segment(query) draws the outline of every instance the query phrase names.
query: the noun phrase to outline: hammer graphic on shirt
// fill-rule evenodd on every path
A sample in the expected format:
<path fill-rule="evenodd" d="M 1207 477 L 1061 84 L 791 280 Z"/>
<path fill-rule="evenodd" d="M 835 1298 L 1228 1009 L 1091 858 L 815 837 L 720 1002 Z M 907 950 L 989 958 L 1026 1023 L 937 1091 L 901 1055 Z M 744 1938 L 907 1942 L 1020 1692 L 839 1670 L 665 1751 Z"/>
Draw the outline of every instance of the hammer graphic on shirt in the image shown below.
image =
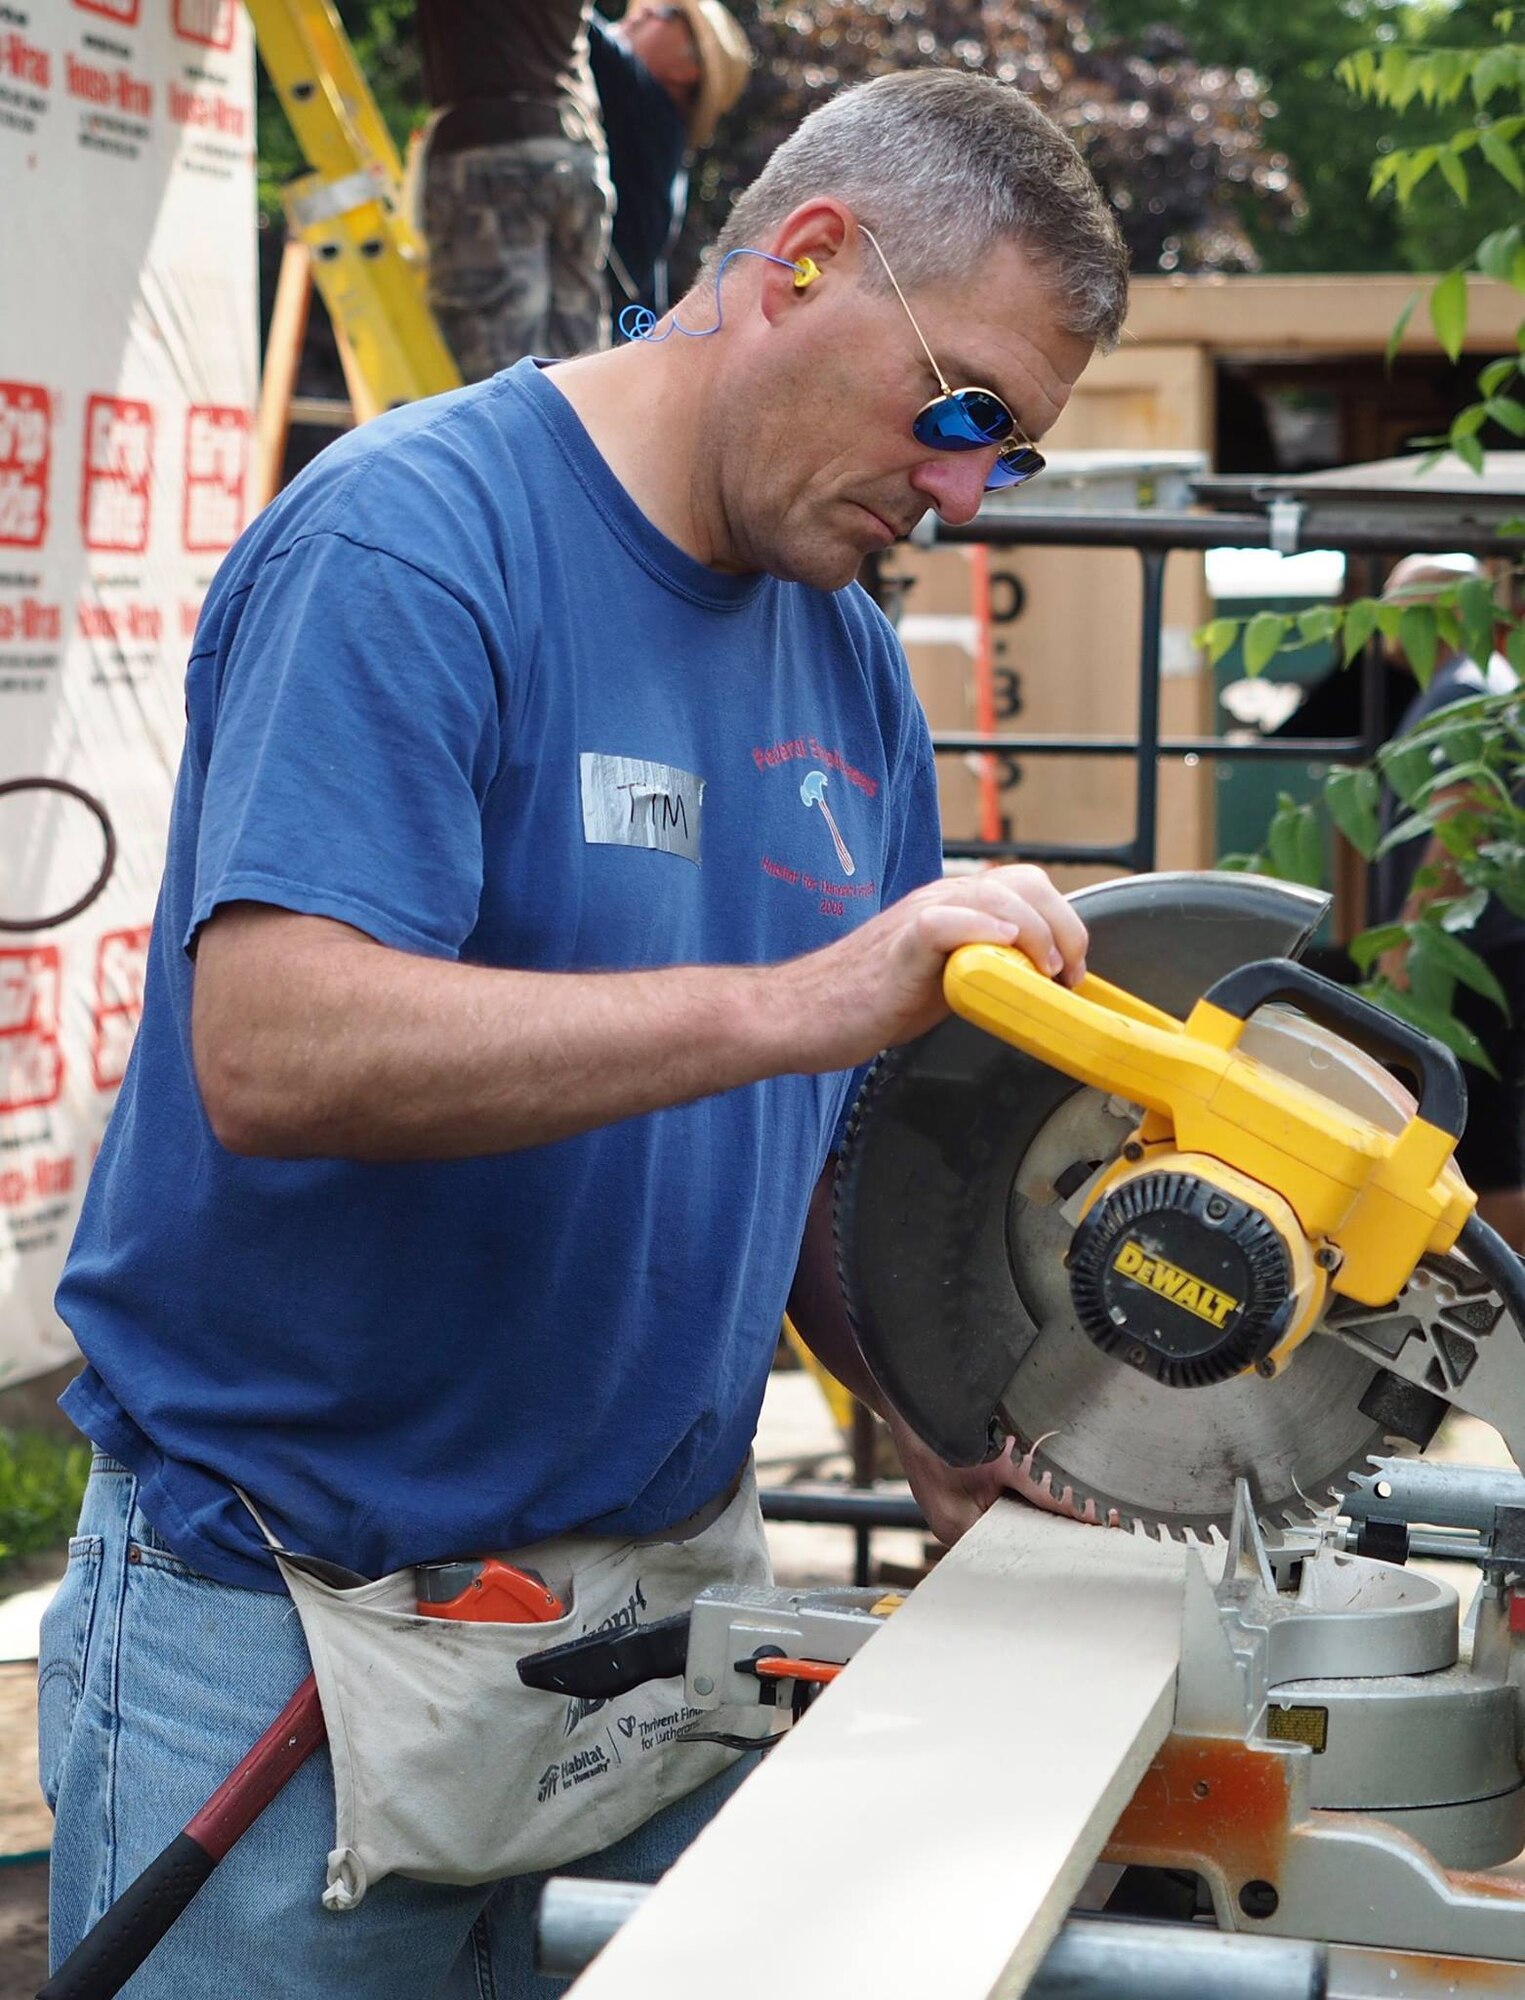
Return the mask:
<path fill-rule="evenodd" d="M 850 877 L 855 873 L 855 862 L 845 844 L 833 815 L 825 800 L 828 778 L 823 771 L 816 769 L 807 773 L 800 787 L 800 796 L 807 808 L 818 806 L 829 830 L 843 872 Z"/>

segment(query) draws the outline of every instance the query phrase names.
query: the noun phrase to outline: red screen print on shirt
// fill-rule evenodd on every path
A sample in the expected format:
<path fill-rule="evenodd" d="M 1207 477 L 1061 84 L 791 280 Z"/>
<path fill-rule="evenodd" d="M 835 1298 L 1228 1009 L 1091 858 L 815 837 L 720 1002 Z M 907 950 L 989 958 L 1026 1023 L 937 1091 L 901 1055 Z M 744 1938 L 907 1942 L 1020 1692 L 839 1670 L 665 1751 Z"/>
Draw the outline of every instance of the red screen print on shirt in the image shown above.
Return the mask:
<path fill-rule="evenodd" d="M 859 879 L 859 863 L 852 846 L 859 820 L 856 808 L 863 800 L 874 800 L 880 784 L 811 734 L 754 747 L 750 755 L 758 772 L 774 773 L 794 791 L 805 820 L 802 824 L 803 842 L 791 842 L 791 857 L 799 855 L 799 864 L 766 854 L 761 857 L 762 870 L 772 878 L 818 896 L 820 915 L 844 919 L 852 900 L 878 901 L 878 883 Z"/>

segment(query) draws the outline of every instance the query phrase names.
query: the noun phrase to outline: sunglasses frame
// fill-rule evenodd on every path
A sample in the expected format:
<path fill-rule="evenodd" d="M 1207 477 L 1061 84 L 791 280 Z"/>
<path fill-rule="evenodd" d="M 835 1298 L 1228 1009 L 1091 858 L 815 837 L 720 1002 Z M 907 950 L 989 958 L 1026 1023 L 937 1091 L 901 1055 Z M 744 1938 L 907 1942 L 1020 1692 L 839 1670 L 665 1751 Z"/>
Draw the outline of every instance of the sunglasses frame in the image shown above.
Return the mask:
<path fill-rule="evenodd" d="M 919 408 L 912 419 L 912 433 L 920 444 L 928 442 L 915 431 L 918 423 L 942 403 L 953 402 L 968 420 L 961 398 L 972 394 L 987 397 L 1004 412 L 1011 426 L 1011 434 L 999 442 L 996 463 L 985 485 L 986 492 L 1007 490 L 1032 478 L 1045 468 L 1045 459 L 1031 440 L 1026 438 L 1004 398 L 984 386 L 968 384 L 958 390 L 951 387 L 936 359 L 874 233 L 859 220 L 858 228 L 872 245 L 909 320 L 940 388 L 940 393 Z M 973 439 L 966 446 L 953 443 L 927 444 L 928 449 L 945 452 L 986 448 Z"/>

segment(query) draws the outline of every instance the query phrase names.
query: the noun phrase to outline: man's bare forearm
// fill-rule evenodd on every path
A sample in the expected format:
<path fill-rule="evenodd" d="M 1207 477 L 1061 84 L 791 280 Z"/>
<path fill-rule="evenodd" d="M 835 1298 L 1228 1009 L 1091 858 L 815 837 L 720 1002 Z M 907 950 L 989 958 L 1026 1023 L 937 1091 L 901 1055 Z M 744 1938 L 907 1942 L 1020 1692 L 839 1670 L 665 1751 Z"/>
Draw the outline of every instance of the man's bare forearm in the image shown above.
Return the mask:
<path fill-rule="evenodd" d="M 925 885 L 818 950 L 768 966 L 677 966 L 631 972 L 536 972 L 455 964 L 394 949 L 343 923 L 249 901 L 221 906 L 203 927 L 197 943 L 192 1012 L 193 1062 L 212 1130 L 228 1149 L 257 1155 L 385 1160 L 464 1157 L 534 1146 L 781 1074 L 845 1070 L 929 1028 L 947 1012 L 941 982 L 947 953 L 968 942 L 1014 943 L 1045 968 L 1078 979 L 1087 937 L 1083 925 L 1041 871 L 1020 864 Z"/>
<path fill-rule="evenodd" d="M 220 1142 L 237 1152 L 288 1157 L 332 1156 L 375 1160 L 467 1157 L 537 1145 L 776 1074 L 784 1060 L 762 973 L 747 967 L 679 967 L 652 972 L 557 974 L 477 967 L 397 953 L 337 923 L 246 906 L 230 906 L 205 929 L 198 950 L 193 1019 L 196 1068 L 208 1114 Z"/>

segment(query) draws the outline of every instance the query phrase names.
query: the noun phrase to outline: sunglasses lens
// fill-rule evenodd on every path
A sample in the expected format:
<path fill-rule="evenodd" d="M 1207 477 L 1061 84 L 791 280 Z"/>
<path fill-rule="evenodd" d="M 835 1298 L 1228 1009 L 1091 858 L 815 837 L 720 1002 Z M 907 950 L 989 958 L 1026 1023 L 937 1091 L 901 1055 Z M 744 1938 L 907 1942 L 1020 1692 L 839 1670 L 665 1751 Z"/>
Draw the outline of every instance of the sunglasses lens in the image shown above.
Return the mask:
<path fill-rule="evenodd" d="M 1045 461 L 1039 452 L 1032 446 L 1016 443 L 1003 450 L 986 482 L 986 492 L 1009 489 L 1026 482 L 1044 469 Z"/>
<path fill-rule="evenodd" d="M 971 425 L 979 435 L 982 443 L 998 443 L 1011 436 L 1016 427 L 1014 418 L 1003 402 L 987 390 L 967 389 L 957 393 L 957 399 L 961 404 Z"/>
<path fill-rule="evenodd" d="M 1003 403 L 989 392 L 977 389 L 960 391 L 937 399 L 919 412 L 912 425 L 916 440 L 934 451 L 965 451 L 981 449 L 1009 437 L 1015 422 Z"/>

